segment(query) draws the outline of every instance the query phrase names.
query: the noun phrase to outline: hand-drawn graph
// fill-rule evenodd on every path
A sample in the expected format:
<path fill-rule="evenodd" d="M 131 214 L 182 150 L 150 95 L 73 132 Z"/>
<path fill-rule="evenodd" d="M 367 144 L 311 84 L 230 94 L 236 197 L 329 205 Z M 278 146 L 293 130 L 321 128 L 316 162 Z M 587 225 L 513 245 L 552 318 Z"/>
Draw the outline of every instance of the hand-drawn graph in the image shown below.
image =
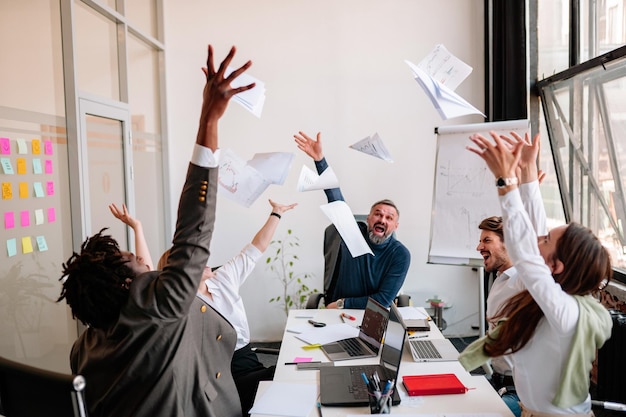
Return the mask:
<path fill-rule="evenodd" d="M 435 168 L 435 177 L 431 226 L 431 243 L 428 262 L 439 263 L 470 264 L 481 264 L 482 260 L 476 249 L 479 236 L 478 224 L 485 218 L 501 213 L 494 176 L 480 157 L 465 148 L 474 144 L 468 139 L 471 134 L 478 133 L 488 137 L 488 132 L 493 130 L 501 134 L 509 134 L 512 130 L 523 135 L 529 127 L 526 120 L 513 121 L 442 127 L 437 130 L 437 158 Z"/>

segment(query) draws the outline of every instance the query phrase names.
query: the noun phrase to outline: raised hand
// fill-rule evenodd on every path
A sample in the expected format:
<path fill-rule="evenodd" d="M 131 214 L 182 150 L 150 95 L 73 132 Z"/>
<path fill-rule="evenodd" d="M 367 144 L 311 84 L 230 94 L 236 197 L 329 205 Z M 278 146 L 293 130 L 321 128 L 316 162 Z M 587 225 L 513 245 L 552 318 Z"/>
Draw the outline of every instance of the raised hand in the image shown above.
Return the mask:
<path fill-rule="evenodd" d="M 285 212 L 290 210 L 297 206 L 297 203 L 286 205 L 275 202 L 273 200 L 269 199 L 268 201 L 272 207 L 272 212 L 274 212 L 281 215 Z"/>
<path fill-rule="evenodd" d="M 236 52 L 236 48 L 233 45 L 216 72 L 213 61 L 213 49 L 210 44 L 208 47 L 207 64 L 202 70 L 206 78 L 206 83 L 203 92 L 203 102 L 198 133 L 196 143 L 200 145 L 205 146 L 213 150 L 217 149 L 217 123 L 224 113 L 231 97 L 237 94 L 255 87 L 254 83 L 235 88 L 231 87 L 232 80 L 234 80 L 251 66 L 251 61 L 247 61 L 244 65 L 233 71 L 225 78 L 225 73 Z"/>
<path fill-rule="evenodd" d="M 299 149 L 303 151 L 308 155 L 315 161 L 319 161 L 323 158 L 323 154 L 321 140 L 321 134 L 319 131 L 317 134 L 317 140 L 313 139 L 300 130 L 297 134 L 294 135 L 295 141 Z"/>
<path fill-rule="evenodd" d="M 495 177 L 511 178 L 516 176 L 516 168 L 518 167 L 524 142 L 520 141 L 512 144 L 502 139 L 497 133 L 492 131 L 490 134 L 493 139 L 492 141 L 479 134 L 471 135 L 470 139 L 477 147 L 468 146 L 466 149 L 478 155 L 485 161 Z"/>

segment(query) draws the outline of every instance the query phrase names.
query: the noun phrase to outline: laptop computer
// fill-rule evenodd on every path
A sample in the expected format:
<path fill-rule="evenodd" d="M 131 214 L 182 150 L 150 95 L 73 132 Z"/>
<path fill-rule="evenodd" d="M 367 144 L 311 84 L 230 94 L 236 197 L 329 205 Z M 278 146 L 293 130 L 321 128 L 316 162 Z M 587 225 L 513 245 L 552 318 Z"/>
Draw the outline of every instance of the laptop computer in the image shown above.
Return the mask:
<path fill-rule="evenodd" d="M 373 357 L 377 356 L 382 342 L 389 318 L 389 311 L 383 306 L 373 299 L 369 298 L 367 303 L 362 322 L 360 326 L 358 337 L 349 338 L 325 344 L 321 346 L 322 350 L 331 361 L 335 361 Z"/>
<path fill-rule="evenodd" d="M 367 388 L 361 374 L 364 373 L 369 377 L 376 371 L 382 381 L 393 380 L 392 405 L 400 404 L 400 397 L 396 388 L 399 369 L 406 337 L 406 332 L 397 309 L 392 303 L 389 315 L 389 320 L 378 365 L 361 365 L 326 367 L 320 369 L 320 403 L 325 406 L 365 406 L 369 404 Z"/>
<path fill-rule="evenodd" d="M 408 341 L 412 356 L 415 362 L 426 362 L 449 361 L 454 361 L 458 360 L 459 353 L 453 344 L 447 339 L 412 339 L 410 337 Z"/>

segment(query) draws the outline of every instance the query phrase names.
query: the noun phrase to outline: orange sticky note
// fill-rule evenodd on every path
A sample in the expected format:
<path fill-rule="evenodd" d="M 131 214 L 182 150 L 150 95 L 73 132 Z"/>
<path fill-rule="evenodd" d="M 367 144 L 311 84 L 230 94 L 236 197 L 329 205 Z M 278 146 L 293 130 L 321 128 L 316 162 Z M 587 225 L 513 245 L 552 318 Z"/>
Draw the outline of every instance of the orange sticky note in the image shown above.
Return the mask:
<path fill-rule="evenodd" d="M 12 183 L 8 182 L 3 182 L 2 185 L 2 199 L 7 199 L 5 200 L 12 199 Z"/>
<path fill-rule="evenodd" d="M 41 141 L 38 139 L 32 139 L 32 143 L 31 141 L 32 147 L 32 153 L 35 154 L 41 154 Z"/>
<path fill-rule="evenodd" d="M 22 238 L 22 253 L 24 254 L 33 252 L 33 248 L 31 238 L 28 236 Z"/>
<path fill-rule="evenodd" d="M 17 167 L 17 173 L 21 175 L 27 174 L 25 173 L 27 172 L 26 165 L 26 159 L 24 158 L 18 158 L 16 159 Z"/>
<path fill-rule="evenodd" d="M 26 198 L 28 198 L 29 194 L 29 190 L 28 183 L 26 182 L 20 182 L 19 185 L 19 197 L 23 199 Z"/>

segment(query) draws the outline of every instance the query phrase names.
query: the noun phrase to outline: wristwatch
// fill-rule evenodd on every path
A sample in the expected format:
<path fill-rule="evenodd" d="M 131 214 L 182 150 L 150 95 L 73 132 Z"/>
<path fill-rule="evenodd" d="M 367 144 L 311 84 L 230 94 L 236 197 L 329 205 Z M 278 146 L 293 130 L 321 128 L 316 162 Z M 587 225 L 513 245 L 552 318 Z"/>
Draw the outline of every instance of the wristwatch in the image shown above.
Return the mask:
<path fill-rule="evenodd" d="M 336 305 L 338 309 L 343 309 L 344 307 L 344 299 L 342 298 L 337 300 L 336 301 Z"/>
<path fill-rule="evenodd" d="M 499 188 L 503 188 L 512 185 L 517 185 L 518 183 L 518 178 L 516 177 L 512 177 L 508 178 L 498 177 L 496 181 L 496 187 Z"/>

